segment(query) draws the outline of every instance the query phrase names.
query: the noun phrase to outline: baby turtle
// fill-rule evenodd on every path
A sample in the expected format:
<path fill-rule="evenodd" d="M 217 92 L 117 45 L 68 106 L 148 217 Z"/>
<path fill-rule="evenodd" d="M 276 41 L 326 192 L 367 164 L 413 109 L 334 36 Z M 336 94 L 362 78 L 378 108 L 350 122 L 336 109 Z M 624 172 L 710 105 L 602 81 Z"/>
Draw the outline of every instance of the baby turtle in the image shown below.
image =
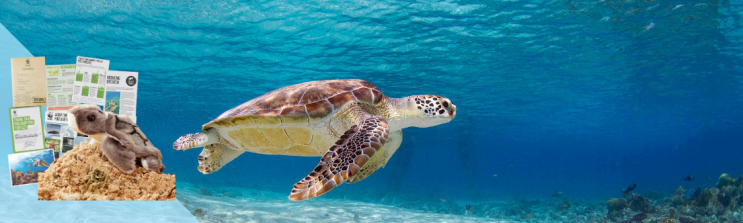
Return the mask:
<path fill-rule="evenodd" d="M 111 163 L 124 173 L 131 174 L 136 168 L 137 159 L 139 159 L 142 166 L 149 171 L 155 171 L 161 173 L 164 169 L 162 162 L 162 154 L 147 138 L 137 125 L 126 115 L 109 112 L 103 112 L 97 105 L 77 105 L 67 111 L 68 124 L 73 131 L 90 136 L 96 141 L 101 142 L 101 151 Z"/>
<path fill-rule="evenodd" d="M 375 85 L 363 80 L 327 80 L 308 82 L 284 87 L 265 94 L 227 111 L 212 121 L 203 125 L 204 132 L 184 135 L 173 144 L 174 149 L 181 150 L 204 147 L 199 157 L 199 171 L 205 174 L 213 173 L 246 151 L 254 153 L 299 156 L 322 156 L 321 161 L 309 175 L 294 185 L 289 198 L 295 201 L 307 200 L 319 196 L 344 183 L 355 183 L 367 177 L 376 170 L 385 165 L 400 145 L 402 140 L 402 129 L 413 126 L 424 128 L 446 123 L 452 120 L 456 115 L 456 107 L 448 98 L 432 95 L 417 95 L 400 98 L 391 98 L 384 95 Z"/>

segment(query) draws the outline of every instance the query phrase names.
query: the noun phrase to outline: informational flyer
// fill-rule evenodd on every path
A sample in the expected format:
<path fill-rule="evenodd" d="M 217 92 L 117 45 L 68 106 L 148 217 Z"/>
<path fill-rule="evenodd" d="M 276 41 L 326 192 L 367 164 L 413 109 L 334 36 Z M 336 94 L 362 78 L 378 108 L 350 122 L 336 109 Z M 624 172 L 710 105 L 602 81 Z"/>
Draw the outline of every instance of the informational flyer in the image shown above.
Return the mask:
<path fill-rule="evenodd" d="M 78 56 L 77 59 L 74 84 L 72 98 L 72 102 L 75 102 L 103 106 L 105 99 L 105 85 L 106 75 L 108 71 L 110 61 L 106 60 Z"/>
<path fill-rule="evenodd" d="M 47 110 L 66 110 L 79 103 L 71 102 L 75 77 L 76 66 L 74 63 L 69 65 L 47 65 L 46 68 L 47 101 Z"/>
<path fill-rule="evenodd" d="M 45 145 L 47 149 L 53 150 L 55 158 L 61 157 L 65 153 L 72 150 L 81 142 L 86 142 L 90 139 L 87 136 L 77 133 L 69 127 L 67 119 L 67 110 L 47 110 L 45 117 Z"/>
<path fill-rule="evenodd" d="M 73 149 L 74 142 L 77 135 L 69 126 L 67 120 L 67 110 L 47 110 L 45 117 L 45 147 L 54 151 L 54 157 L 58 158 L 60 154 Z"/>
<path fill-rule="evenodd" d="M 45 149 L 44 136 L 43 121 L 41 107 L 39 106 L 33 106 L 31 107 L 17 107 L 9 108 L 11 130 L 13 145 L 13 152 L 16 153 L 33 151 Z"/>
<path fill-rule="evenodd" d="M 47 100 L 45 68 L 45 57 L 30 57 L 26 58 L 11 58 L 11 71 L 13 103 L 13 107 L 38 106 L 47 105 Z"/>
<path fill-rule="evenodd" d="M 108 112 L 112 112 L 116 114 L 123 114 L 129 116 L 135 123 L 136 121 L 137 89 L 138 83 L 138 72 L 108 71 L 106 78 L 106 95 L 104 111 Z"/>

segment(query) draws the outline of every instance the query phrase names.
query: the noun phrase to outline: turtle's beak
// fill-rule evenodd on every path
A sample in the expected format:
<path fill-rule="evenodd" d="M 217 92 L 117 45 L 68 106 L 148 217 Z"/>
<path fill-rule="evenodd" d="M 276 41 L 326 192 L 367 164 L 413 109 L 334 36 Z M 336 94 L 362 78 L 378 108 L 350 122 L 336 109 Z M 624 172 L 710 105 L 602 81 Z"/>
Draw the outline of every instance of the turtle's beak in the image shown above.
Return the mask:
<path fill-rule="evenodd" d="M 453 119 L 454 119 L 456 115 L 456 106 L 452 104 L 452 108 L 449 112 L 449 114 L 452 120 Z"/>

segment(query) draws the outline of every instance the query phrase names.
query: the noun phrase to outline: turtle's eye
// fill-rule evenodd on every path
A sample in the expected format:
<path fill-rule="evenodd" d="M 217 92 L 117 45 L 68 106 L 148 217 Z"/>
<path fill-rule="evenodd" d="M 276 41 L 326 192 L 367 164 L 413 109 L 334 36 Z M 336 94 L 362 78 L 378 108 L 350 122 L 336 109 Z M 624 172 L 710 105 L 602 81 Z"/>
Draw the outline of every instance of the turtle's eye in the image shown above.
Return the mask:
<path fill-rule="evenodd" d="M 87 120 L 91 122 L 95 121 L 96 120 L 95 116 L 91 115 L 89 115 L 88 117 L 87 115 Z"/>
<path fill-rule="evenodd" d="M 445 108 L 449 108 L 449 103 L 446 101 L 445 100 L 442 104 Z"/>

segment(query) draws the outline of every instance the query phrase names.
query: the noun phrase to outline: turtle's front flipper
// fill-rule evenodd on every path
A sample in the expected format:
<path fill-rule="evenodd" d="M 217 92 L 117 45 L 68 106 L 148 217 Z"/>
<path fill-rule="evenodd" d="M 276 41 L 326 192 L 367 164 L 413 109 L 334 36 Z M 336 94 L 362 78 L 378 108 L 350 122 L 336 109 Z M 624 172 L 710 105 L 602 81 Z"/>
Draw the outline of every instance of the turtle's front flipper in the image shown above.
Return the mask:
<path fill-rule="evenodd" d="M 210 144 L 205 146 L 203 150 L 198 159 L 199 163 L 198 170 L 205 174 L 209 174 L 221 169 L 224 165 L 233 160 L 244 152 L 232 149 L 225 145 L 220 143 L 216 143 L 214 144 Z"/>
<path fill-rule="evenodd" d="M 391 157 L 399 147 L 402 141 L 402 133 L 401 129 L 396 131 L 390 132 L 386 140 L 386 143 L 378 150 L 376 155 L 371 158 L 367 163 L 359 172 L 356 176 L 351 179 L 347 179 L 345 183 L 355 183 L 360 181 L 364 179 L 380 168 L 385 166 Z"/>
<path fill-rule="evenodd" d="M 198 133 L 182 135 L 178 140 L 173 143 L 173 148 L 177 150 L 186 150 L 194 148 L 205 147 L 206 145 L 213 144 L 219 142 L 220 137 L 219 136 L 215 129 L 207 130 L 209 131 Z"/>
<path fill-rule="evenodd" d="M 382 146 L 385 142 L 389 133 L 389 129 L 386 120 L 380 117 L 373 116 L 363 119 L 360 124 L 353 126 L 341 136 L 339 140 L 328 151 L 322 158 L 320 162 L 309 175 L 299 182 L 295 184 L 289 197 L 292 201 L 300 201 L 310 199 L 321 195 L 340 185 L 347 180 L 353 179 L 366 164 Z"/>

